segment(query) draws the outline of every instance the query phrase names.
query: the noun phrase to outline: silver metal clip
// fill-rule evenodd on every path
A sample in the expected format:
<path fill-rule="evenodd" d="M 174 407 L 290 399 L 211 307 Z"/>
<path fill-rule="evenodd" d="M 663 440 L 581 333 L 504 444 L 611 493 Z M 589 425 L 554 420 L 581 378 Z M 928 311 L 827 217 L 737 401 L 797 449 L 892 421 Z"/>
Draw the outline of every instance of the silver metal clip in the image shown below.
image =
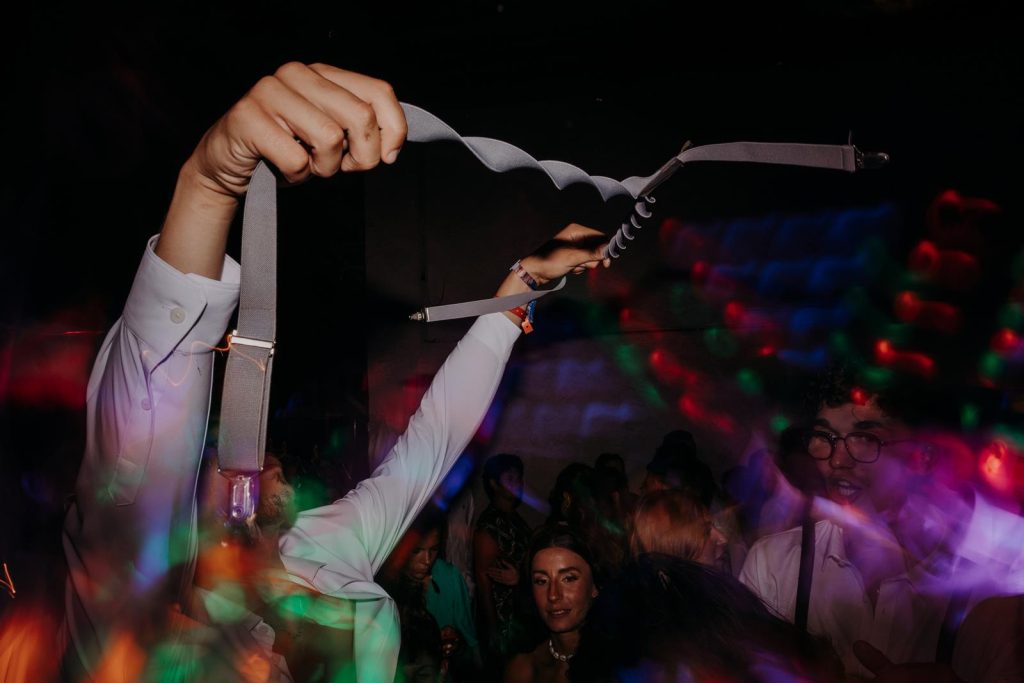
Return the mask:
<path fill-rule="evenodd" d="M 230 345 L 237 345 L 251 346 L 270 350 L 270 355 L 274 354 L 276 342 L 272 340 L 266 340 L 244 337 L 237 334 L 237 330 L 234 330 L 229 337 Z"/>
<path fill-rule="evenodd" d="M 230 487 L 227 522 L 228 526 L 239 526 L 244 525 L 255 517 L 259 499 L 259 472 L 250 472 L 228 471 L 221 470 L 220 474 L 229 480 Z"/>

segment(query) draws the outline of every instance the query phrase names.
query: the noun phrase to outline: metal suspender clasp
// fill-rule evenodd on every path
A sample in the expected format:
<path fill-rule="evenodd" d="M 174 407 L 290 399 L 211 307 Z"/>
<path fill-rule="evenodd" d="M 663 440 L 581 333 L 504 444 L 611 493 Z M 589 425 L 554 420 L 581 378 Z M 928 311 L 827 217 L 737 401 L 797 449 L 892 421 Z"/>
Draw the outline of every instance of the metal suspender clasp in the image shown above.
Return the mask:
<path fill-rule="evenodd" d="M 259 472 L 249 472 L 221 470 L 220 474 L 224 476 L 229 480 L 230 486 L 227 525 L 232 526 L 242 526 L 254 520 L 259 499 Z"/>
<path fill-rule="evenodd" d="M 230 334 L 230 345 L 240 345 L 251 346 L 260 348 L 269 349 L 269 355 L 273 355 L 276 346 L 276 342 L 272 340 L 264 340 L 239 336 L 236 329 Z"/>
<path fill-rule="evenodd" d="M 889 154 L 882 152 L 866 152 L 854 147 L 855 161 L 857 170 L 872 170 L 880 168 L 889 163 L 890 159 Z"/>

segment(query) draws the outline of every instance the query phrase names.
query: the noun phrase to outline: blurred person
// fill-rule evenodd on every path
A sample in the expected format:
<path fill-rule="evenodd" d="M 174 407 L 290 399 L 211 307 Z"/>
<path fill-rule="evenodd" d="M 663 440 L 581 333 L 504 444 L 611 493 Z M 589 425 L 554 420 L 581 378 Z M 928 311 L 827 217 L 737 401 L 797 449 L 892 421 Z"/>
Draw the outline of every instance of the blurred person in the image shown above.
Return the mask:
<path fill-rule="evenodd" d="M 594 466 L 601 480 L 601 486 L 609 492 L 616 516 L 620 519 L 627 520 L 631 517 L 639 496 L 629 489 L 629 482 L 625 467 L 625 463 L 621 455 L 617 453 L 606 452 L 599 455 Z"/>
<path fill-rule="evenodd" d="M 698 458 L 696 445 L 690 432 L 683 430 L 676 430 L 666 434 L 646 467 L 646 474 L 641 489 L 642 494 L 669 489 L 684 490 L 693 494 L 706 506 L 710 508 L 717 491 L 714 475 L 708 466 Z"/>
<path fill-rule="evenodd" d="M 713 524 L 711 512 L 694 497 L 682 491 L 664 490 L 647 494 L 641 498 L 634 516 L 630 541 L 630 555 L 634 560 L 644 553 L 659 553 L 693 561 L 708 567 L 721 569 L 720 562 L 725 550 L 727 539 Z"/>
<path fill-rule="evenodd" d="M 474 536 L 474 577 L 477 585 L 478 623 L 487 666 L 492 675 L 497 675 L 509 653 L 511 643 L 515 637 L 516 589 L 523 571 L 530 535 L 530 527 L 516 511 L 522 500 L 524 470 L 522 461 L 517 455 L 502 453 L 490 457 L 484 464 L 482 475 L 483 487 L 490 502 L 477 519 Z"/>
<path fill-rule="evenodd" d="M 446 514 L 430 504 L 417 518 L 399 542 L 378 574 L 378 581 L 398 603 L 401 615 L 404 604 L 420 606 L 432 616 L 439 628 L 442 661 L 440 666 L 450 680 L 475 680 L 477 671 L 481 665 L 481 657 L 468 589 L 460 571 L 440 557 L 445 543 Z"/>
<path fill-rule="evenodd" d="M 934 421 L 941 410 L 941 392 L 909 382 L 893 384 L 886 391 L 866 395 L 848 369 L 834 368 L 822 375 L 812 388 L 810 400 L 815 410 L 812 427 L 803 434 L 804 463 L 814 463 L 817 481 L 804 484 L 822 491 L 825 498 L 815 499 L 807 535 L 799 527 L 763 538 L 752 547 L 740 577 L 774 610 L 790 621 L 796 618 L 803 548 L 814 553 L 804 572 L 809 590 L 800 611 L 806 610 L 808 630 L 832 639 L 849 675 L 867 677 L 873 670 L 856 655 L 876 650 L 883 659 L 896 664 L 950 662 L 954 671 L 965 671 L 978 654 L 953 646 L 962 616 L 986 597 L 1024 592 L 1024 526 L 1019 518 L 991 505 L 978 492 L 960 482 L 943 480 L 941 452 L 930 443 L 922 426 Z"/>
<path fill-rule="evenodd" d="M 581 463 L 571 463 L 560 471 L 548 497 L 551 512 L 546 523 L 565 523 L 579 533 L 590 550 L 594 571 L 600 582 L 617 573 L 627 554 L 626 522 L 615 506 L 609 479 L 588 465 Z"/>
<path fill-rule="evenodd" d="M 592 603 L 599 593 L 588 548 L 583 539 L 565 523 L 549 523 L 537 530 L 531 541 L 529 553 L 529 578 L 534 604 L 545 631 L 544 640 L 531 651 L 512 657 L 505 670 L 504 683 L 562 683 L 568 680 L 567 674 L 580 642 L 580 630 L 585 622 Z"/>
<path fill-rule="evenodd" d="M 259 161 L 265 157 L 289 183 L 394 162 L 404 140 L 407 123 L 388 84 L 331 66 L 290 63 L 259 82 L 205 134 L 182 168 L 161 233 L 149 241 L 122 316 L 104 340 L 87 388 L 87 444 L 62 538 L 68 567 L 65 614 L 58 638 L 66 679 L 117 681 L 162 677 L 193 680 L 292 681 L 291 665 L 323 656 L 322 667 L 308 667 L 334 680 L 385 681 L 394 677 L 399 647 L 397 614 L 393 601 L 372 577 L 474 434 L 499 382 L 522 321 L 509 311 L 478 318 L 442 366 L 405 432 L 371 476 L 336 503 L 293 515 L 293 496 L 279 464 L 269 457 L 260 478 L 263 491 L 255 526 L 239 539 L 228 538 L 207 509 L 197 510 L 197 487 L 213 491 L 199 503 L 205 507 L 227 493 L 227 479 L 199 482 L 212 385 L 213 352 L 222 338 L 238 298 L 239 265 L 224 254 L 227 237 L 237 206 Z M 520 265 L 540 283 L 601 264 L 595 231 L 571 224 Z M 497 295 L 528 292 L 526 281 L 507 272 Z"/>
<path fill-rule="evenodd" d="M 644 553 L 626 567 L 618 579 L 602 587 L 580 632 L 579 647 L 569 666 L 568 680 L 589 683 L 632 681 L 694 681 L 698 683 L 805 681 L 824 683 L 843 681 L 842 666 L 826 640 L 810 637 L 773 614 L 755 595 L 730 575 L 672 555 Z"/>

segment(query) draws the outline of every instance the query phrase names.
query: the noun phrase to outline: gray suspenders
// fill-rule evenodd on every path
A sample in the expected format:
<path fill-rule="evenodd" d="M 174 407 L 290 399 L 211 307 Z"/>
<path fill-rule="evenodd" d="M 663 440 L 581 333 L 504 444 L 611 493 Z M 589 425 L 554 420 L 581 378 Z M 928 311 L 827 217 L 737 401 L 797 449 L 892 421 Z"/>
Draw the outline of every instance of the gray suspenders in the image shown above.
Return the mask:
<path fill-rule="evenodd" d="M 258 477 L 263 465 L 266 442 L 267 415 L 276 330 L 276 178 L 263 162 L 254 171 L 244 203 L 241 269 L 241 288 L 237 330 L 232 333 L 223 389 L 218 449 L 220 472 L 232 482 L 227 522 L 236 526 L 253 522 L 258 504 Z M 605 256 L 617 259 L 640 227 L 640 219 L 650 217 L 651 193 L 683 164 L 701 161 L 717 161 L 795 165 L 851 171 L 881 166 L 889 160 L 886 154 L 865 154 L 853 146 L 737 142 L 694 147 L 688 144 L 653 175 L 619 180 L 588 174 L 573 165 L 559 161 L 538 161 L 513 145 L 500 140 L 477 137 L 463 137 L 437 117 L 413 105 L 402 104 L 408 123 L 408 141 L 415 142 L 446 140 L 462 143 L 489 169 L 498 172 L 531 167 L 545 172 L 560 189 L 578 181 L 594 186 L 605 200 L 615 195 L 628 195 L 638 200 L 629 221 L 624 222 L 607 247 Z M 517 295 L 425 308 L 409 317 L 426 322 L 475 316 L 520 307 L 564 286 L 564 278 L 552 288 Z"/>

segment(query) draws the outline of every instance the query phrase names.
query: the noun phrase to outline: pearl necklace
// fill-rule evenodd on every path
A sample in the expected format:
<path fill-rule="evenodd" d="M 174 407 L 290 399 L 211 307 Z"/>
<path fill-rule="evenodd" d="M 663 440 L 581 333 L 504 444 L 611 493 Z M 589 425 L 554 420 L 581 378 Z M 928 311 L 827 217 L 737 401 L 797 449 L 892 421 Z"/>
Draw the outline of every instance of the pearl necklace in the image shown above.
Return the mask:
<path fill-rule="evenodd" d="M 548 648 L 551 655 L 556 660 L 561 662 L 566 663 L 573 657 L 575 653 L 569 654 L 562 654 L 557 652 L 554 647 L 552 639 L 549 638 L 548 644 Z"/>

